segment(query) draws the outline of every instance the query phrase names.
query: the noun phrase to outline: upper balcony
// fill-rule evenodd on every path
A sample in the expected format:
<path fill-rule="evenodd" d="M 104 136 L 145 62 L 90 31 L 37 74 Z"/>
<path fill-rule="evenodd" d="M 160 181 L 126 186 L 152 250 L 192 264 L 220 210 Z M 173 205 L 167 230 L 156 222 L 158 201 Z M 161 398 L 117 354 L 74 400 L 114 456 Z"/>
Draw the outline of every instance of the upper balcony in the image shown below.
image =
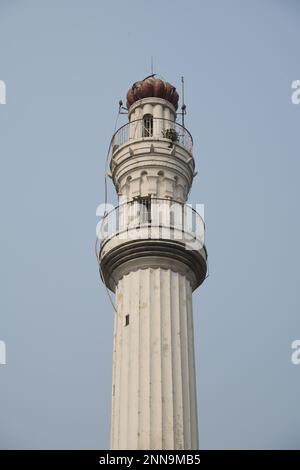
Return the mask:
<path fill-rule="evenodd" d="M 166 141 L 171 144 L 174 143 L 179 144 L 189 152 L 192 153 L 193 145 L 193 138 L 189 131 L 184 127 L 175 121 L 162 118 L 152 117 L 152 115 L 145 115 L 143 119 L 133 120 L 124 125 L 116 131 L 111 140 L 111 154 L 113 155 L 120 147 L 133 141 L 134 140 L 150 140 L 152 139 Z"/>

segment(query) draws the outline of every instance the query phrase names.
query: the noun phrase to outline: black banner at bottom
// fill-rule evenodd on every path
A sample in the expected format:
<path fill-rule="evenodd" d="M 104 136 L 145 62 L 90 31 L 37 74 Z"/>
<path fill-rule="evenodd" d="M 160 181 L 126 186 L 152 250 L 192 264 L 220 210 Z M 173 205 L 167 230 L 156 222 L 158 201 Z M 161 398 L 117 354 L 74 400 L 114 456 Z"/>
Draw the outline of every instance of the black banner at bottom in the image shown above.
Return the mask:
<path fill-rule="evenodd" d="M 93 450 L 89 451 L 51 450 L 40 450 L 36 451 L 32 450 L 6 450 L 0 450 L 0 468 L 6 468 L 3 464 L 16 465 L 27 465 L 34 466 L 35 464 L 40 468 L 45 465 L 71 465 L 77 468 L 86 468 L 103 467 L 103 466 L 133 469 L 149 465 L 153 466 L 166 465 L 200 465 L 205 466 L 216 465 L 243 466 L 243 465 L 270 464 L 282 465 L 284 469 L 288 463 L 300 463 L 300 451 L 282 451 L 278 450 L 272 451 L 236 451 L 232 450 L 228 451 L 122 451 L 99 451 Z"/>

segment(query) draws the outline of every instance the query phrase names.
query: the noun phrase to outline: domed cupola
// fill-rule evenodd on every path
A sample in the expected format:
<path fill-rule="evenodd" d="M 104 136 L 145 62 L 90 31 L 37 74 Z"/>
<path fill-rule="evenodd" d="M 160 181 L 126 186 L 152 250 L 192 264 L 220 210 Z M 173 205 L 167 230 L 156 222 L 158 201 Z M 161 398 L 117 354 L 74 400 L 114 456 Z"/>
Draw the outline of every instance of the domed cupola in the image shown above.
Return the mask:
<path fill-rule="evenodd" d="M 179 96 L 175 87 L 169 83 L 153 75 L 152 75 L 140 81 L 135 82 L 132 86 L 128 91 L 127 96 L 127 108 L 129 109 L 135 102 L 144 98 L 154 97 L 159 98 L 169 101 L 174 107 L 177 111 Z"/>

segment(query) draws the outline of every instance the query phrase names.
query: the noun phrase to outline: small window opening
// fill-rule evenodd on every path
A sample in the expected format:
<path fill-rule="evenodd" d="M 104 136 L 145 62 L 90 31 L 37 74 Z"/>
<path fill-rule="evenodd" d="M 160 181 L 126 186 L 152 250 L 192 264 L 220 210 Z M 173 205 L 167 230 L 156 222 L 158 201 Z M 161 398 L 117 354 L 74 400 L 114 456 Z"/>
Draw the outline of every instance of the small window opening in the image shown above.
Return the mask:
<path fill-rule="evenodd" d="M 140 223 L 151 223 L 151 197 L 142 197 L 138 199 L 138 200 L 140 207 Z"/>
<path fill-rule="evenodd" d="M 143 137 L 149 137 L 153 136 L 153 116 L 150 114 L 146 114 L 143 118 Z"/>
<path fill-rule="evenodd" d="M 125 326 L 128 326 L 129 324 L 129 315 L 128 313 L 125 317 Z"/>

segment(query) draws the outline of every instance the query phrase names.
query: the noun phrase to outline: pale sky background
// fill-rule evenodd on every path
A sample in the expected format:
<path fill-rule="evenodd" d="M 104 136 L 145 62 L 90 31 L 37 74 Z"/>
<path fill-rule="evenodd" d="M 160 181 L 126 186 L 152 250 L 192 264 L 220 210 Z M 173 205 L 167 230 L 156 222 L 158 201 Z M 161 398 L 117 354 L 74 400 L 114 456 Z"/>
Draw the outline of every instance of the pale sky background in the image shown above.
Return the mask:
<path fill-rule="evenodd" d="M 109 447 L 113 311 L 98 275 L 94 249 L 97 205 L 103 201 L 103 174 L 107 149 L 116 118 L 118 103 L 132 83 L 150 74 L 150 56 L 154 56 L 154 70 L 179 88 L 181 75 L 185 75 L 187 115 L 186 126 L 192 133 L 198 176 L 194 179 L 191 201 L 205 203 L 210 277 L 194 295 L 195 341 L 197 370 L 200 445 L 202 449 L 300 449 L 300 366 L 291 365 L 291 341 L 300 338 L 299 239 L 300 226 L 299 143 L 300 107 L 291 103 L 291 82 L 300 78 L 300 3 L 292 0 L 185 0 L 119 1 L 71 0 L 0 0 L 0 78 L 7 84 L 7 105 L 0 105 L 0 207 L 1 221 L 0 244 L 0 338 L 7 344 L 7 366 L 0 366 L 0 449 L 100 449 Z M 126 122 L 124 115 L 119 121 L 119 126 Z"/>

